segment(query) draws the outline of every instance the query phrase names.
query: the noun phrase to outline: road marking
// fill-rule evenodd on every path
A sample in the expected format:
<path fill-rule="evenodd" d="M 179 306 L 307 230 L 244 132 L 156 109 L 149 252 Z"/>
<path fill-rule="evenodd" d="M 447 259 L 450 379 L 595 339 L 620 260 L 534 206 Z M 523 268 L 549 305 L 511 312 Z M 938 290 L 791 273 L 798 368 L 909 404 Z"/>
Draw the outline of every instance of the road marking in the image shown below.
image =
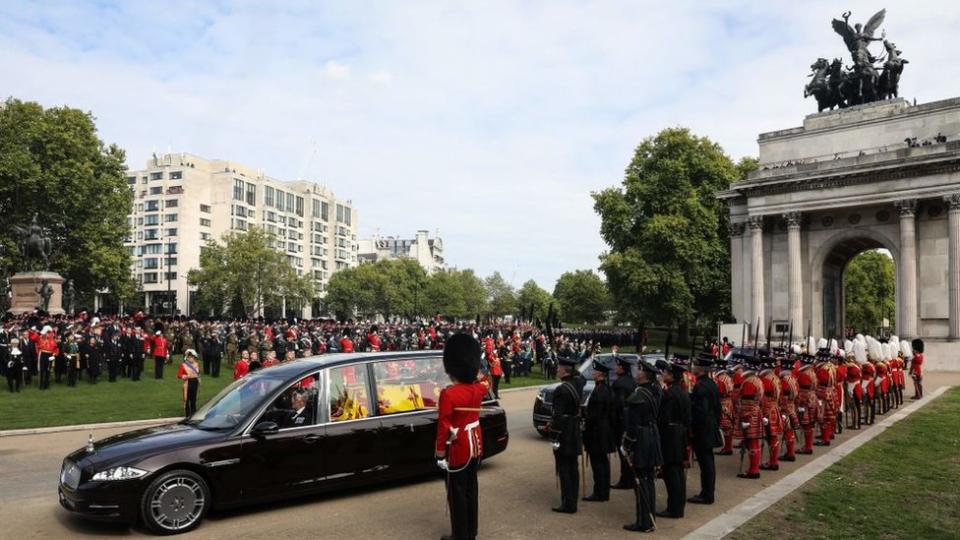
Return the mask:
<path fill-rule="evenodd" d="M 721 538 L 729 534 L 767 508 L 792 492 L 833 464 L 874 438 L 896 423 L 932 401 L 952 387 L 943 386 L 933 391 L 930 395 L 905 407 L 884 419 L 870 429 L 859 434 L 747 499 L 738 505 L 683 537 L 689 540 L 703 540 Z"/>

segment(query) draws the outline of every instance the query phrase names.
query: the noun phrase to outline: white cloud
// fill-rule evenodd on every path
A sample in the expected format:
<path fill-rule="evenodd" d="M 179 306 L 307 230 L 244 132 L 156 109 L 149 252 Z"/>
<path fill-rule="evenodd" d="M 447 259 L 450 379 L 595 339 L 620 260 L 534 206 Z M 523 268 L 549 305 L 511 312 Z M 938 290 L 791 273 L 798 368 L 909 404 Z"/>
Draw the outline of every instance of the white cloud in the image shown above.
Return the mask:
<path fill-rule="evenodd" d="M 801 93 L 812 59 L 848 55 L 829 22 L 842 11 L 832 2 L 691 2 L 521 2 L 447 3 L 279 2 L 273 5 L 164 4 L 6 3 L 8 15 L 0 15 L 0 92 L 52 105 L 70 104 L 94 112 L 102 138 L 127 148 L 129 164 L 140 168 L 154 146 L 243 161 L 278 178 L 317 178 L 358 205 L 362 233 L 411 234 L 418 229 L 441 229 L 449 262 L 487 274 L 496 269 L 519 284 L 532 277 L 549 290 L 563 270 L 596 267 L 603 245 L 589 192 L 618 183 L 637 143 L 667 126 L 684 125 L 717 141 L 734 157 L 755 154 L 757 133 L 798 125 L 816 106 Z M 960 25 L 960 3 L 932 2 L 889 8 L 884 28 L 910 61 L 902 78 L 903 96 L 924 102 L 953 96 L 960 71 L 952 36 Z M 865 21 L 877 7 L 871 2 L 850 0 L 854 20 Z"/>

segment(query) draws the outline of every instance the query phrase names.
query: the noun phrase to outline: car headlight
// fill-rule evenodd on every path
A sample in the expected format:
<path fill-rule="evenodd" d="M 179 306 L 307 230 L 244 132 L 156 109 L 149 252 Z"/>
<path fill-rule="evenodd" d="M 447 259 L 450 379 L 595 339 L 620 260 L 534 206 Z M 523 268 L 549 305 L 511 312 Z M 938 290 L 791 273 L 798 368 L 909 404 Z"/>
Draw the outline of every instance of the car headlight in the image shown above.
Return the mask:
<path fill-rule="evenodd" d="M 117 467 L 96 473 L 92 478 L 93 481 L 129 480 L 139 478 L 147 474 L 147 471 L 146 471 L 132 467 L 121 466 L 123 467 Z"/>

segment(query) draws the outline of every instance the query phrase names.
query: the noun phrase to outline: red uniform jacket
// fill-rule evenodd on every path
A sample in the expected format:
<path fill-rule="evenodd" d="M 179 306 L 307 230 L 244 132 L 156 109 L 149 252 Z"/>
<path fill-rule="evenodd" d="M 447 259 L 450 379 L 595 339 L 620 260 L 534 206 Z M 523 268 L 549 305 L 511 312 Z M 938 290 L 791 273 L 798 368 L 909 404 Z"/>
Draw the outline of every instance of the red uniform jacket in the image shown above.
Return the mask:
<path fill-rule="evenodd" d="M 446 457 L 450 468 L 462 467 L 472 459 L 482 458 L 482 436 L 479 420 L 479 413 L 475 411 L 457 411 L 456 408 L 480 408 L 487 389 L 480 383 L 463 384 L 459 383 L 444 388 L 440 393 L 436 443 L 435 448 L 437 452 L 447 451 Z M 452 439 L 448 447 L 448 443 Z"/>
<path fill-rule="evenodd" d="M 766 432 L 768 436 L 774 436 L 779 437 L 783 432 L 783 424 L 781 414 L 779 407 L 780 389 L 780 382 L 777 376 L 771 371 L 765 373 L 761 378 L 763 389 L 763 397 L 761 401 L 761 405 L 763 416 L 767 421 Z"/>
<path fill-rule="evenodd" d="M 739 420 L 743 431 L 743 438 L 750 439 L 759 439 L 763 438 L 764 434 L 760 401 L 763 396 L 763 384 L 760 378 L 754 374 L 746 376 L 741 387 Z M 741 424 L 748 424 L 745 428 Z"/>
<path fill-rule="evenodd" d="M 345 337 L 340 340 L 340 348 L 341 352 L 346 353 L 354 353 L 354 345 L 351 339 Z"/>
<path fill-rule="evenodd" d="M 910 365 L 910 372 L 911 376 L 916 377 L 922 377 L 922 366 L 924 359 L 924 354 L 922 353 L 916 352 L 912 361 Z"/>
<path fill-rule="evenodd" d="M 166 339 L 161 335 L 159 336 L 155 336 L 152 340 L 152 349 L 154 357 L 164 357 L 168 356 L 168 344 Z"/>
<path fill-rule="evenodd" d="M 237 380 L 249 373 L 249 364 L 247 360 L 241 359 L 236 364 L 234 368 L 234 372 L 233 376 L 234 380 Z"/>
<path fill-rule="evenodd" d="M 372 352 L 381 352 L 381 342 L 377 334 L 372 333 L 367 336 L 367 340 L 369 345 Z"/>

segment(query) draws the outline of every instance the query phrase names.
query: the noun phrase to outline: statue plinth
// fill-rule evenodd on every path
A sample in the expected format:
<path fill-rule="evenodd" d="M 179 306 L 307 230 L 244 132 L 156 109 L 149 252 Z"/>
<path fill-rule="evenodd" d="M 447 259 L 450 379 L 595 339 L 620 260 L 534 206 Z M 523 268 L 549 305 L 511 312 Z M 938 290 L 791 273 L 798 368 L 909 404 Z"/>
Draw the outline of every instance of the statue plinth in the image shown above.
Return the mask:
<path fill-rule="evenodd" d="M 20 272 L 13 275 L 10 279 L 11 292 L 12 294 L 10 311 L 16 315 L 32 311 L 37 308 L 42 306 L 43 300 L 38 291 L 45 279 L 53 289 L 47 311 L 54 315 L 64 314 L 65 312 L 62 306 L 63 298 L 63 286 L 65 279 L 56 272 L 41 271 L 33 272 Z"/>

